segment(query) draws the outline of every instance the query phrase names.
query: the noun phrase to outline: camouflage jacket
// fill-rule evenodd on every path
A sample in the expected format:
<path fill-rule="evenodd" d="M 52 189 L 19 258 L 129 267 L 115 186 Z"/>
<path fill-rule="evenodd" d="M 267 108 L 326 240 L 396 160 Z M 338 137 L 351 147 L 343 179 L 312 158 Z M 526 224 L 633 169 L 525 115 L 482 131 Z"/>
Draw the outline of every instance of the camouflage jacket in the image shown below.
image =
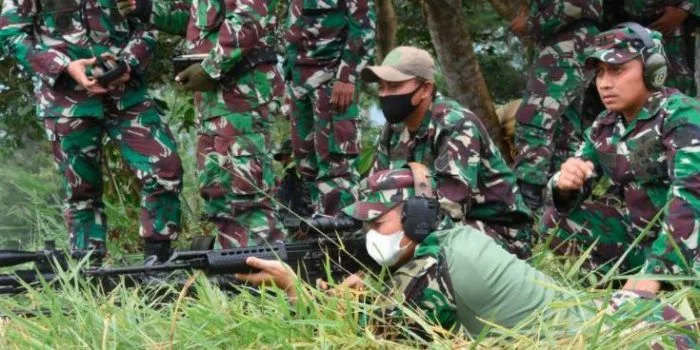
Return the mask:
<path fill-rule="evenodd" d="M 651 22 L 657 19 L 664 13 L 665 7 L 670 6 L 680 8 L 695 16 L 700 16 L 700 0 L 624 0 L 624 5 L 623 7 L 626 15 L 630 16 L 630 20 L 636 21 Z M 645 25 L 648 23 L 641 23 Z"/>
<path fill-rule="evenodd" d="M 289 15 L 285 37 L 287 44 L 285 64 L 285 75 L 288 81 L 294 83 L 294 93 L 298 97 L 327 81 L 334 78 L 341 81 L 354 83 L 361 70 L 372 59 L 375 49 L 375 26 L 376 18 L 374 0 L 291 0 L 289 8 Z"/>
<path fill-rule="evenodd" d="M 646 244 L 651 244 L 645 265 L 645 273 L 663 274 L 688 272 L 698 258 L 700 221 L 700 102 L 671 89 L 664 89 L 653 93 L 634 121 L 626 125 L 622 116 L 613 112 L 605 112 L 598 117 L 585 136 L 585 142 L 575 156 L 594 162 L 596 175 L 609 177 L 618 190 L 620 198 L 630 222 L 631 236 L 638 237 L 653 220 L 657 213 L 663 210 L 661 223 L 656 222 L 650 230 Z M 553 202 L 558 211 L 565 213 L 579 207 L 581 203 L 591 192 L 592 178 L 580 193 L 567 203 L 559 200 Z M 554 200 L 554 186 L 558 177 L 557 172 L 548 184 L 549 200 Z M 674 246 L 679 246 L 683 256 L 676 255 Z"/>
<path fill-rule="evenodd" d="M 413 136 L 402 123 L 392 125 L 387 124 L 379 138 L 373 172 L 385 169 L 398 169 L 413 161 L 422 163 L 430 168 L 438 183 L 438 196 L 442 209 L 450 215 L 454 221 L 467 218 L 481 220 L 488 223 L 496 219 L 505 220 L 505 224 L 511 218 L 529 218 L 531 213 L 525 204 L 517 187 L 515 175 L 505 162 L 500 152 L 490 138 L 484 126 L 474 114 L 454 101 L 438 94 L 431 108 L 427 111 L 422 124 Z"/>
<path fill-rule="evenodd" d="M 557 37 L 560 33 L 576 29 L 576 24 L 580 22 L 585 26 L 600 22 L 602 18 L 603 0 L 532 0 L 530 6 L 528 25 L 528 33 L 539 42 L 546 42 Z M 584 21 L 591 22 L 586 24 Z"/>
<path fill-rule="evenodd" d="M 246 112 L 257 108 L 281 97 L 284 89 L 281 73 L 274 63 L 264 63 L 247 70 L 235 78 L 235 83 L 223 80 L 232 79 L 224 75 L 238 65 L 244 63 L 252 53 L 266 48 L 273 49 L 275 45 L 274 33 L 277 21 L 275 14 L 278 0 L 209 0 L 195 1 L 189 6 L 190 0 L 173 2 L 153 1 L 151 21 L 157 29 L 171 33 L 187 36 L 187 54 L 208 54 L 202 63 L 203 70 L 211 77 L 224 83 L 217 92 L 195 92 L 195 100 L 199 117 L 205 119 L 219 116 L 233 112 Z"/>
<path fill-rule="evenodd" d="M 137 19 L 121 17 L 116 6 L 116 0 L 4 0 L 0 21 L 0 44 L 5 54 L 15 57 L 22 69 L 35 77 L 35 89 L 38 101 L 37 110 L 40 117 L 55 116 L 78 117 L 104 117 L 103 98 L 110 98 L 119 109 L 124 109 L 144 101 L 147 97 L 145 87 L 138 75 L 146 70 L 156 43 L 156 34 Z M 110 91 L 107 96 L 91 96 L 64 71 L 71 61 L 99 56 L 104 53 L 110 53 L 127 60 L 134 72 L 132 80 L 126 86 Z"/>

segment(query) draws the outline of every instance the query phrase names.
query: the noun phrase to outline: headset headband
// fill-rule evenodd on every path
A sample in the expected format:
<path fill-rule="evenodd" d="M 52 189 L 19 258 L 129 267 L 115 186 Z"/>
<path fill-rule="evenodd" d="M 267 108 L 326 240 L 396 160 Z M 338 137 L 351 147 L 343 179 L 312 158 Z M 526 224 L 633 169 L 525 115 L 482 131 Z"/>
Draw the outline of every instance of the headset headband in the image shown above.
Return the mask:
<path fill-rule="evenodd" d="M 635 35 L 635 37 L 641 40 L 646 49 L 652 49 L 655 47 L 655 43 L 649 34 L 646 28 L 639 24 L 635 22 L 626 22 L 618 24 L 613 29 L 622 29 L 629 28 Z"/>
<path fill-rule="evenodd" d="M 409 162 L 408 165 L 410 167 L 414 181 L 414 185 L 415 195 L 419 197 L 433 198 L 433 191 L 431 183 L 428 175 L 429 171 L 427 167 L 421 163 L 413 162 Z"/>

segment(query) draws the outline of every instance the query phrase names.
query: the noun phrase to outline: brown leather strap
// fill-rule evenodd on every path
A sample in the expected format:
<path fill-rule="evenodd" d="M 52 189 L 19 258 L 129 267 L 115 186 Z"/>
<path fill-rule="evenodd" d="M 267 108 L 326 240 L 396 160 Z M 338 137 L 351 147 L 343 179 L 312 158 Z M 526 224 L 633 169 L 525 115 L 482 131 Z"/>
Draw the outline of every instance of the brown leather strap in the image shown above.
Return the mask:
<path fill-rule="evenodd" d="M 410 167 L 414 181 L 414 187 L 416 196 L 431 198 L 434 196 L 431 182 L 429 176 L 430 172 L 426 166 L 420 163 L 414 162 L 409 162 L 408 165 Z"/>

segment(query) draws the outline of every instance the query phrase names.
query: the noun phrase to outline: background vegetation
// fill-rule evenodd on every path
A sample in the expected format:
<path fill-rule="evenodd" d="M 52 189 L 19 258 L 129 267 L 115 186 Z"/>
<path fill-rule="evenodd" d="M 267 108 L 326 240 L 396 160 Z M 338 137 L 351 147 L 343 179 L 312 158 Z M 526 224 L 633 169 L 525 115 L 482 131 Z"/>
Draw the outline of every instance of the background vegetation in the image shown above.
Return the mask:
<path fill-rule="evenodd" d="M 61 290 L 45 289 L 19 297 L 0 297 L 0 312 L 11 316 L 0 328 L 0 347 L 16 349 L 37 348 L 163 349 L 182 348 L 394 348 L 419 347 L 450 348 L 460 347 L 489 348 L 645 348 L 650 339 L 670 331 L 666 328 L 629 332 L 630 323 L 604 326 L 607 320 L 592 304 L 591 300 L 608 300 L 612 290 L 593 290 L 587 287 L 596 274 L 580 274 L 579 262 L 556 259 L 541 245 L 532 263 L 556 278 L 561 288 L 578 293 L 575 300 L 552 306 L 556 311 L 578 307 L 589 310 L 591 317 L 585 324 L 574 325 L 536 315 L 511 331 L 494 327 L 495 337 L 477 336 L 473 339 L 442 333 L 436 328 L 425 325 L 436 341 L 429 344 L 405 331 L 406 339 L 398 343 L 376 338 L 366 327 L 358 326 L 363 315 L 371 315 L 372 304 L 361 303 L 358 295 L 331 296 L 308 289 L 307 297 L 291 307 L 283 296 L 268 290 L 258 293 L 243 292 L 234 299 L 208 284 L 206 280 L 198 278 L 194 285 L 198 295 L 184 294 L 181 285 L 164 290 L 119 288 L 108 295 L 89 286 L 66 285 Z M 507 19 L 518 7 L 517 1 L 467 0 L 404 1 L 376 0 L 382 12 L 390 6 L 395 15 L 393 32 L 390 25 L 382 27 L 383 32 L 395 33 L 379 37 L 380 56 L 394 45 L 414 45 L 430 50 L 438 59 L 443 73 L 459 63 L 464 65 L 465 76 L 439 75 L 438 86 L 442 92 L 463 102 L 483 117 L 494 138 L 500 138 L 500 130 L 494 122 L 493 106 L 519 97 L 524 87 L 528 47 L 507 33 Z M 62 184 L 53 164 L 40 122 L 35 115 L 31 79 L 17 70 L 12 59 L 5 57 L 0 65 L 0 239 L 0 248 L 38 249 L 44 239 L 55 239 L 60 247 L 68 246 L 62 215 Z M 190 96 L 173 87 L 169 58 L 180 44 L 180 38 L 161 36 L 156 58 L 150 70 L 151 92 L 165 112 L 165 118 L 177 136 L 185 169 L 184 210 L 184 233 L 176 244 L 185 248 L 190 236 L 211 233 L 213 229 L 200 221 L 201 205 L 194 176 L 195 116 Z M 138 232 L 138 185 L 119 159 L 117 152 L 105 141 L 104 168 L 106 192 L 104 197 L 110 226 L 108 245 L 113 262 L 141 250 Z M 373 87 L 363 86 L 363 159 L 371 159 L 374 141 L 379 129 L 375 112 L 376 92 Z M 675 305 L 686 305 L 687 312 L 697 311 L 699 296 L 696 290 L 685 288 L 664 296 Z M 454 27 L 452 34 L 443 32 L 434 23 L 440 11 L 448 11 L 464 25 Z M 279 115 L 273 133 L 276 144 L 289 137 L 289 122 Z M 47 314 L 23 319 L 17 312 L 43 310 Z M 473 46 L 471 50 L 449 49 L 466 43 Z M 457 38 L 454 44 L 441 39 L 451 36 Z M 465 85 L 456 84 L 451 79 L 462 79 Z M 455 57 L 447 57 L 443 52 L 456 52 Z"/>

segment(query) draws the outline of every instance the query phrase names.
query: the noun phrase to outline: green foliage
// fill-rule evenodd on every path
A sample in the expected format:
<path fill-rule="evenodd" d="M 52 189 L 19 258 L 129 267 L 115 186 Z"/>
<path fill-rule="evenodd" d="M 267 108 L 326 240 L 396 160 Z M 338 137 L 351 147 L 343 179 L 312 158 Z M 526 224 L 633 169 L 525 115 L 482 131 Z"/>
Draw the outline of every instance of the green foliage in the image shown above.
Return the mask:
<path fill-rule="evenodd" d="M 495 103 L 499 104 L 521 97 L 526 81 L 526 74 L 524 70 L 525 52 L 517 40 L 514 40 L 508 29 L 508 25 L 493 9 L 487 0 L 475 0 L 471 1 L 463 1 L 462 11 L 472 38 L 481 69 Z M 427 27 L 415 23 L 426 23 L 418 1 L 395 1 L 394 5 L 399 20 L 397 34 L 397 45 L 408 45 L 420 47 L 432 53 L 433 57 L 437 57 Z M 439 76 L 437 83 L 439 91 L 446 92 L 444 77 Z"/>

